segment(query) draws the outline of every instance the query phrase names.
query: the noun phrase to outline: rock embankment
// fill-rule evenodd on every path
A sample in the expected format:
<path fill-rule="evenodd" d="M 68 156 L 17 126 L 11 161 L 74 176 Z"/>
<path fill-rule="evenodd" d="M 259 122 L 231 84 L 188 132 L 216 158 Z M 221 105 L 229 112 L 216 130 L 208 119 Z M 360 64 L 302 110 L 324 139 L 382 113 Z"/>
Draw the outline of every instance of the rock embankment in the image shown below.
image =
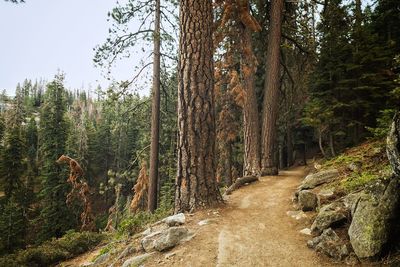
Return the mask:
<path fill-rule="evenodd" d="M 398 210 L 400 203 L 400 142 L 400 116 L 397 114 L 392 125 L 387 141 L 387 155 L 394 173 L 389 177 L 383 177 L 374 181 L 358 191 L 335 199 L 329 203 L 324 199 L 325 205 L 320 205 L 323 194 L 318 187 L 333 180 L 340 175 L 338 170 L 333 169 L 308 175 L 299 187 L 295 195 L 299 208 L 303 211 L 311 211 L 317 208 L 318 212 L 310 228 L 310 232 L 316 236 L 307 243 L 309 247 L 325 254 L 339 261 L 348 258 L 354 258 L 354 254 L 361 260 L 375 258 L 381 255 L 391 240 L 391 231 L 398 220 Z M 350 170 L 359 172 L 359 163 L 353 163 Z"/>

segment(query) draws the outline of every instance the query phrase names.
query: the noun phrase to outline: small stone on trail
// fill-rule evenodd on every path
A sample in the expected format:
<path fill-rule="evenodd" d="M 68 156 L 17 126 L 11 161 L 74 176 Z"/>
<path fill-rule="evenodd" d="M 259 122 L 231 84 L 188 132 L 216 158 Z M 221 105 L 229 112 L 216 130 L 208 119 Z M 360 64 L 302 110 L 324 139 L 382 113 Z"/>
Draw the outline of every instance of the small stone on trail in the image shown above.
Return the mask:
<path fill-rule="evenodd" d="M 303 211 L 287 211 L 287 215 L 297 220 L 303 219 L 308 217 L 307 216 Z"/>
<path fill-rule="evenodd" d="M 170 252 L 172 253 L 169 253 L 165 255 L 165 259 L 168 259 L 176 255 L 178 253 L 174 252 Z"/>
<path fill-rule="evenodd" d="M 311 235 L 311 229 L 309 228 L 305 228 L 301 230 L 300 229 L 300 233 L 304 234 L 305 235 Z"/>
<path fill-rule="evenodd" d="M 209 219 L 204 219 L 206 220 L 199 221 L 198 224 L 200 226 L 208 225 L 209 224 L 213 222 L 215 220 Z"/>

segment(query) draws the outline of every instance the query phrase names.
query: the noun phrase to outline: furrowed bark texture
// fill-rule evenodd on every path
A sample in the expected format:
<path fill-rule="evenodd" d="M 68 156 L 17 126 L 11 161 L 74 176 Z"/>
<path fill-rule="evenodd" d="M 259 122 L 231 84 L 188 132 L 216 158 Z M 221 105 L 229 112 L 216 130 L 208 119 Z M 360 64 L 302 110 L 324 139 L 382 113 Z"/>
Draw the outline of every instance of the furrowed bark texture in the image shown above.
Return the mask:
<path fill-rule="evenodd" d="M 278 107 L 280 64 L 280 51 L 283 5 L 283 0 L 276 0 L 271 2 L 270 29 L 268 43 L 266 62 L 266 77 L 264 89 L 263 118 L 262 137 L 262 146 L 261 169 L 262 175 L 274 175 L 278 174 L 278 170 L 275 164 L 274 157 L 274 151 L 276 136 L 277 129 L 276 124 L 278 113 Z"/>
<path fill-rule="evenodd" d="M 160 9 L 160 0 L 156 0 L 155 20 L 154 43 L 154 51 L 153 74 L 152 108 L 151 131 L 151 144 L 150 161 L 149 180 L 148 209 L 150 212 L 154 212 L 157 207 L 158 176 L 159 156 L 159 139 L 160 117 L 160 18 L 161 14 Z"/>
<path fill-rule="evenodd" d="M 258 110 L 257 99 L 254 86 L 255 86 L 255 76 L 257 61 L 253 52 L 251 33 L 250 29 L 243 24 L 241 31 L 242 38 L 241 39 L 241 59 L 240 66 L 242 78 L 242 85 L 245 93 L 243 109 L 244 123 L 244 176 L 254 175 L 259 177 L 260 173 L 260 159 L 261 155 L 260 138 L 260 124 Z"/>
<path fill-rule="evenodd" d="M 214 205 L 222 200 L 215 177 L 215 121 L 214 98 L 213 58 L 212 29 L 213 20 L 211 0 L 180 0 L 180 52 L 178 98 L 178 127 L 179 131 L 178 144 L 178 159 L 175 200 L 175 212 L 189 211 L 197 208 Z"/>

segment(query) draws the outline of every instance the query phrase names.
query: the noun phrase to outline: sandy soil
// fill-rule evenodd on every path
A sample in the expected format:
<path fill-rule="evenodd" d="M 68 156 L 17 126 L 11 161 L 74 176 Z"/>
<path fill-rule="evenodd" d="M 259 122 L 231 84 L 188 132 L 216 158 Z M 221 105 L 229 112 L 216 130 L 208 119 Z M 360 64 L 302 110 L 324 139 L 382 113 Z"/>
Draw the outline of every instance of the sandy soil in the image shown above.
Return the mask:
<path fill-rule="evenodd" d="M 279 176 L 263 177 L 260 181 L 239 189 L 232 194 L 227 200 L 227 204 L 222 208 L 198 212 L 188 219 L 188 226 L 197 234 L 192 240 L 177 247 L 173 250 L 164 254 L 159 253 L 147 261 L 143 266 L 200 266 L 204 267 L 213 266 L 225 267 L 230 266 L 286 266 L 290 267 L 337 266 L 330 259 L 318 255 L 313 251 L 307 248 L 306 241 L 311 238 L 298 232 L 305 227 L 305 221 L 296 220 L 287 215 L 287 211 L 294 210 L 291 198 L 295 189 L 306 174 L 306 170 L 303 166 L 286 171 L 282 171 Z M 210 219 L 211 223 L 199 227 L 198 222 L 205 219 Z"/>

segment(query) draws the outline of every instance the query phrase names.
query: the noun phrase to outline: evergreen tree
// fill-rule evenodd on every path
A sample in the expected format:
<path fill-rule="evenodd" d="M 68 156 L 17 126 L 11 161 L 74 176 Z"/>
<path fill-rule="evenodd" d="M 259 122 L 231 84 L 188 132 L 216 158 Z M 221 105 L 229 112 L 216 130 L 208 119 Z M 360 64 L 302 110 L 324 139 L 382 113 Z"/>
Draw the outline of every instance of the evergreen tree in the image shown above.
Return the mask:
<path fill-rule="evenodd" d="M 25 240 L 27 221 L 25 216 L 27 207 L 25 187 L 23 183 L 23 175 L 25 168 L 23 164 L 24 152 L 24 143 L 22 137 L 22 109 L 18 100 L 20 96 L 18 91 L 14 100 L 13 109 L 6 111 L 6 119 L 4 139 L 4 147 L 2 151 L 2 160 L 0 166 L 0 170 L 1 180 L 4 188 L 5 198 L 1 201 L 0 206 L 2 212 L 0 216 L 0 231 L 2 234 L 0 237 L 0 253 L 5 252 L 12 252 L 15 248 L 20 248 L 25 244 Z"/>
<path fill-rule="evenodd" d="M 47 85 L 47 90 L 45 94 L 44 104 L 41 109 L 40 133 L 41 144 L 40 148 L 42 164 L 41 172 L 42 184 L 41 196 L 42 198 L 42 209 L 40 214 L 41 226 L 40 241 L 53 237 L 59 237 L 68 230 L 75 226 L 71 213 L 68 209 L 65 201 L 69 186 L 66 181 L 68 176 L 56 162 L 57 158 L 65 152 L 65 144 L 67 137 L 67 125 L 65 117 L 66 104 L 65 103 L 65 90 L 63 84 L 63 76 L 57 75 L 53 81 Z"/>

